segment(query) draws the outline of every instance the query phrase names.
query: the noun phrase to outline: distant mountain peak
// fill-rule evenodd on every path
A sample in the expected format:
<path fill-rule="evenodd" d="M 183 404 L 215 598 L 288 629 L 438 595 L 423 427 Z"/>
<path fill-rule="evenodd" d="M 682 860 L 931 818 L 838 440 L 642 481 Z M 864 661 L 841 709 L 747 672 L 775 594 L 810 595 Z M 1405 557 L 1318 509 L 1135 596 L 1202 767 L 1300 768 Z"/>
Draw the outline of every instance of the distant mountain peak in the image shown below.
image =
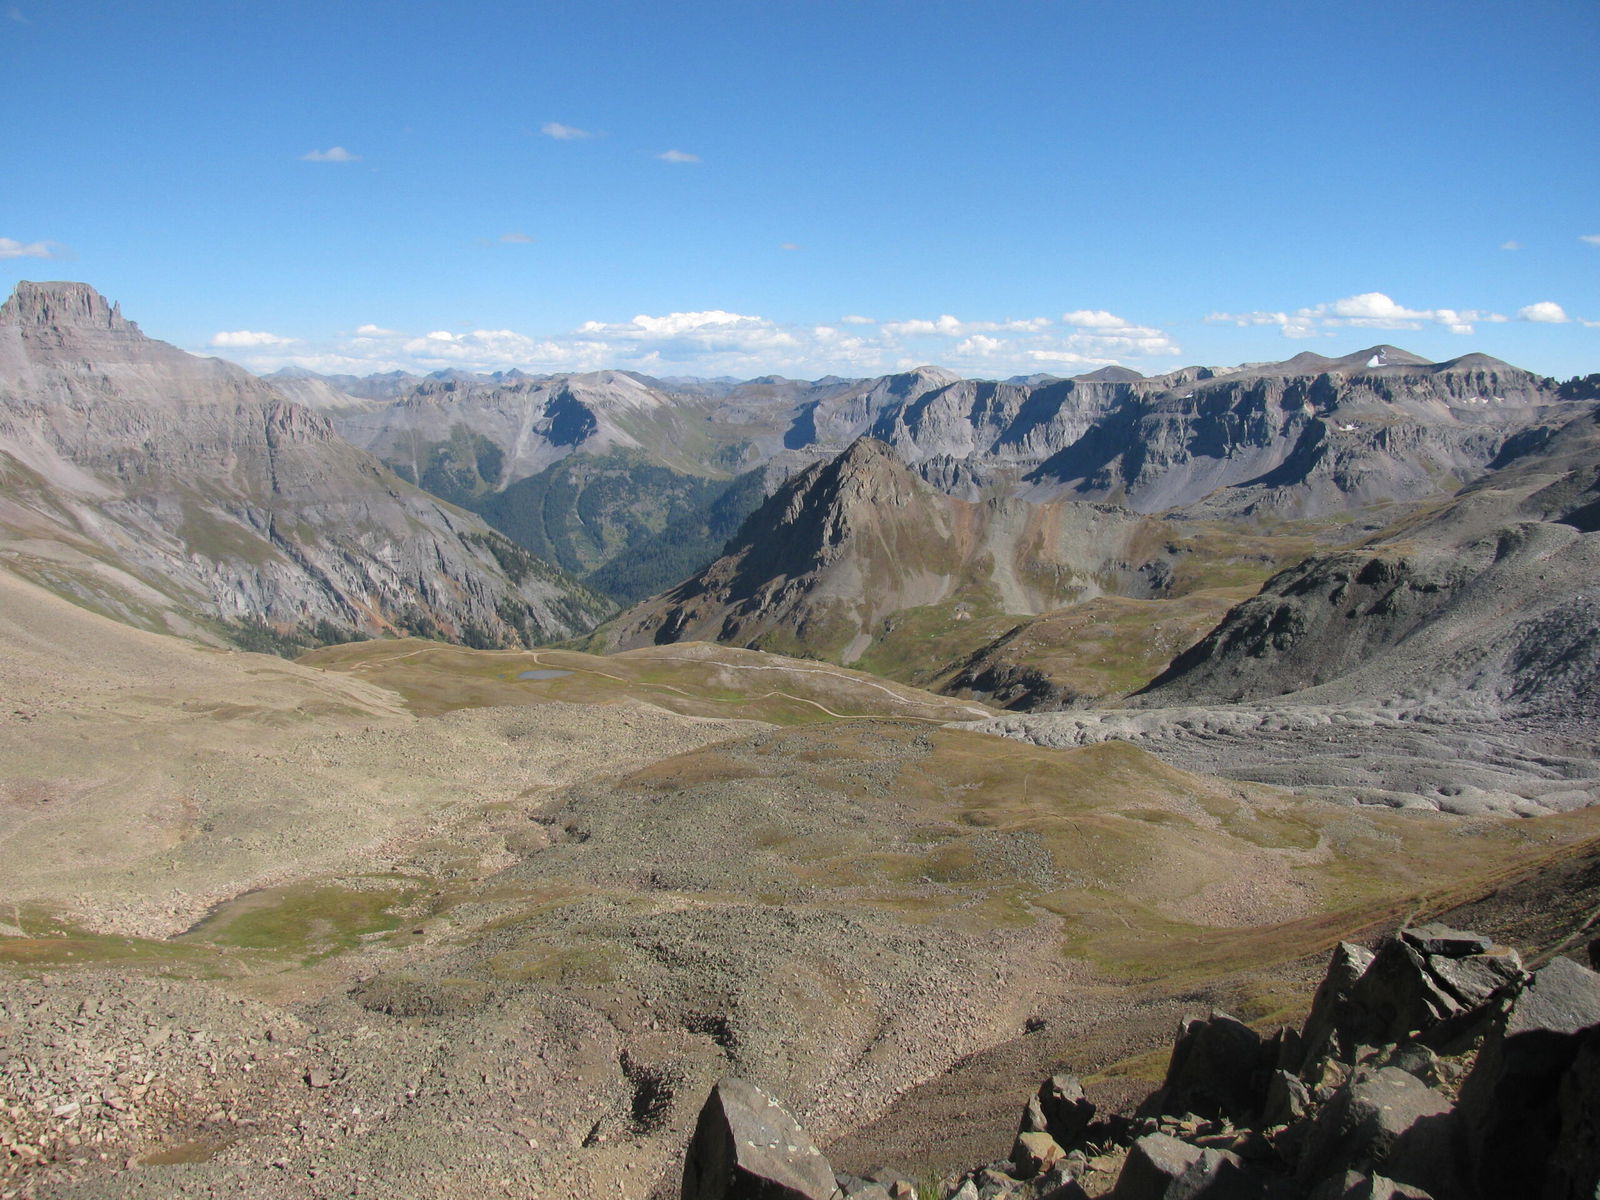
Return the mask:
<path fill-rule="evenodd" d="M 1389 344 L 1379 344 L 1335 360 L 1335 365 L 1342 368 L 1355 367 L 1370 369 L 1389 367 L 1433 366 L 1432 361 Z"/>
<path fill-rule="evenodd" d="M 19 281 L 13 294 L 0 308 L 0 325 L 45 327 L 102 329 L 139 334 L 138 326 L 122 317 L 119 305 L 111 304 L 91 286 L 82 282 L 60 281 L 33 282 Z"/>
<path fill-rule="evenodd" d="M 1146 377 L 1136 370 L 1117 364 L 1111 364 L 1090 372 L 1072 377 L 1079 381 L 1104 382 L 1131 382 L 1141 380 Z"/>

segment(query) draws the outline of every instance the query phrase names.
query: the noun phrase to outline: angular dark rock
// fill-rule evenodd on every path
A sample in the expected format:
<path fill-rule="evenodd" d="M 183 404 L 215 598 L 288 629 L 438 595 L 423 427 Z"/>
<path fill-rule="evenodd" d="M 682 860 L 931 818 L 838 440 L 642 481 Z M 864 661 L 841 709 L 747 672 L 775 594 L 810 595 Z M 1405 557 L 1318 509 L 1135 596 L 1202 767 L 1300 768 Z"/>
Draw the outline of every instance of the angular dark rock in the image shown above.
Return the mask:
<path fill-rule="evenodd" d="M 1473 1069 L 1463 1084 L 1459 1106 L 1476 1175 L 1484 1195 L 1544 1195 L 1546 1176 L 1564 1177 L 1548 1168 L 1563 1138 L 1561 1102 L 1565 1093 L 1564 1076 L 1581 1061 L 1590 1062 L 1581 1052 L 1590 1027 L 1600 1024 L 1600 975 L 1564 958 L 1557 958 L 1536 972 L 1513 998 L 1487 1039 Z M 1587 1156 L 1580 1151 L 1573 1164 L 1580 1171 Z M 1572 1085 L 1581 1094 L 1586 1085 L 1579 1079 Z"/>
<path fill-rule="evenodd" d="M 1398 939 L 1386 942 L 1350 993 L 1350 1008 L 1341 1033 L 1349 1039 L 1346 1052 L 1354 1045 L 1378 1046 L 1395 1044 L 1462 1012 L 1463 1006 L 1430 975 L 1424 955 L 1407 943 Z"/>
<path fill-rule="evenodd" d="M 830 1200 L 838 1190 L 833 1171 L 801 1126 L 774 1098 L 755 1085 L 731 1076 L 718 1081 L 702 1107 L 685 1160 L 681 1200 Z"/>
<path fill-rule="evenodd" d="M 1439 923 L 1427 924 L 1401 929 L 1397 936 L 1424 955 L 1458 958 L 1489 953 L 1493 947 L 1492 939 L 1473 932 L 1457 930 Z"/>
<path fill-rule="evenodd" d="M 1141 1106 L 1141 1115 L 1193 1113 L 1202 1117 L 1243 1119 L 1257 1114 L 1265 1095 L 1264 1049 L 1260 1035 L 1236 1019 L 1218 1011 L 1208 1018 L 1187 1020 L 1178 1032 L 1163 1087 Z"/>
<path fill-rule="evenodd" d="M 1449 1099 L 1396 1066 L 1373 1070 L 1363 1069 L 1322 1108 L 1308 1133 L 1297 1173 L 1302 1184 L 1313 1185 L 1349 1170 L 1377 1172 L 1447 1197 L 1458 1194 L 1453 1143 L 1454 1117 Z"/>
<path fill-rule="evenodd" d="M 1133 1143 L 1110 1200 L 1243 1200 L 1247 1197 L 1263 1197 L 1271 1194 L 1265 1180 L 1244 1167 L 1237 1156 L 1225 1151 L 1196 1147 L 1160 1132 L 1146 1135 Z"/>
<path fill-rule="evenodd" d="M 1600 1025 L 1588 1029 L 1581 1035 L 1579 1048 L 1562 1080 L 1558 1096 L 1560 1130 L 1557 1145 L 1550 1160 L 1544 1195 L 1549 1200 L 1591 1200 L 1600 1190 Z"/>
<path fill-rule="evenodd" d="M 1018 1133 L 1040 1132 L 1049 1134 L 1061 1147 L 1069 1149 L 1081 1140 L 1095 1113 L 1095 1106 L 1085 1098 L 1080 1081 L 1072 1074 L 1058 1073 L 1042 1082 L 1038 1091 L 1029 1101 L 1025 1109 Z"/>
<path fill-rule="evenodd" d="M 1383 1176 L 1351 1171 L 1337 1177 L 1332 1177 L 1317 1186 L 1308 1196 L 1308 1200 L 1434 1200 L 1433 1196 L 1421 1188 L 1396 1182 Z"/>
<path fill-rule="evenodd" d="M 1523 980 L 1526 976 L 1520 956 L 1514 951 L 1457 957 L 1432 956 L 1426 962 L 1431 975 L 1464 1006 L 1471 1007 L 1481 1004 L 1496 991 Z"/>
<path fill-rule="evenodd" d="M 1299 1059 L 1290 1054 L 1287 1061 L 1280 1059 L 1278 1066 L 1291 1071 L 1301 1071 L 1333 1048 L 1338 1050 L 1343 1026 L 1348 1022 L 1351 992 L 1373 962 L 1374 956 L 1370 950 L 1354 943 L 1342 942 L 1335 947 L 1323 979 L 1314 995 L 1311 1009 L 1301 1035 Z"/>
<path fill-rule="evenodd" d="M 1286 1125 L 1302 1118 L 1310 1106 L 1310 1094 L 1303 1082 L 1297 1077 L 1283 1070 L 1275 1070 L 1269 1078 L 1261 1119 L 1265 1126 Z"/>

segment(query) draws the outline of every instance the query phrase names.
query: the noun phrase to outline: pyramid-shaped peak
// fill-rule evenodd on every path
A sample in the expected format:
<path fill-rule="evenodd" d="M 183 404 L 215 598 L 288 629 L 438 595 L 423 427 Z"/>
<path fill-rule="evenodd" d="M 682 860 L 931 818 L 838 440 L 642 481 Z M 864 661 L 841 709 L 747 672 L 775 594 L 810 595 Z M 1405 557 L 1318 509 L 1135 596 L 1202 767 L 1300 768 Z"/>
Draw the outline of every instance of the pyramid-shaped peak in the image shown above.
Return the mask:
<path fill-rule="evenodd" d="M 922 393 L 962 382 L 963 377 L 952 371 L 937 366 L 923 365 L 882 378 L 890 391 L 896 394 Z"/>
<path fill-rule="evenodd" d="M 887 443 L 872 437 L 864 436 L 849 444 L 833 461 L 841 472 L 874 468 L 880 464 L 902 465 L 892 449 Z"/>
<path fill-rule="evenodd" d="M 1096 370 L 1075 376 L 1076 380 L 1083 382 L 1130 382 L 1142 380 L 1144 376 L 1136 370 L 1117 364 L 1109 364 Z"/>
<path fill-rule="evenodd" d="M 1375 369 L 1386 367 L 1411 367 L 1432 365 L 1431 360 L 1388 344 L 1379 344 L 1343 357 L 1335 361 L 1340 368 Z"/>
<path fill-rule="evenodd" d="M 101 329 L 138 333 L 137 325 L 123 318 L 119 305 L 110 304 L 99 292 L 86 283 L 67 281 L 32 282 L 20 280 L 11 296 L 0 308 L 0 325 Z"/>

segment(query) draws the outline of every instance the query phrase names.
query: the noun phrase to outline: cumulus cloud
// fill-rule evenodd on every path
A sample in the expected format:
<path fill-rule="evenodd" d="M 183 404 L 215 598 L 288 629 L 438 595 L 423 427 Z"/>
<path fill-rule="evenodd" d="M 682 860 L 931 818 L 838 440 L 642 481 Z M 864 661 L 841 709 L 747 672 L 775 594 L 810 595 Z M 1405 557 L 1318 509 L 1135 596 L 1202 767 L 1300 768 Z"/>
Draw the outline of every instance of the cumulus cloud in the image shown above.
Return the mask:
<path fill-rule="evenodd" d="M 590 131 L 556 122 L 547 122 L 540 127 L 540 133 L 553 139 L 566 141 L 587 139 L 593 136 Z"/>
<path fill-rule="evenodd" d="M 962 337 L 979 332 L 1036 332 L 1050 326 L 1050 319 L 1041 317 L 997 322 L 967 322 L 945 313 L 934 319 L 913 319 L 885 323 L 882 327 L 885 333 L 894 336 L 935 335 L 947 337 Z"/>
<path fill-rule="evenodd" d="M 1541 301 L 1520 308 L 1517 315 L 1520 319 L 1531 322 L 1555 324 L 1569 322 L 1570 318 L 1561 305 L 1551 301 Z"/>
<path fill-rule="evenodd" d="M 1346 328 L 1362 328 L 1384 330 L 1420 330 L 1430 323 L 1442 326 L 1452 333 L 1471 335 L 1477 322 L 1499 323 L 1508 320 L 1504 315 L 1488 311 L 1446 308 L 1430 309 L 1413 309 L 1399 303 L 1383 292 L 1368 292 L 1287 312 L 1281 311 L 1257 311 L 1245 313 L 1213 313 L 1204 319 L 1209 323 L 1226 323 L 1242 326 L 1277 325 L 1285 337 L 1302 339 L 1336 335 L 1335 331 Z"/>
<path fill-rule="evenodd" d="M 215 348 L 248 348 L 285 345 L 295 340 L 265 332 L 245 330 L 223 331 L 214 334 L 210 340 L 209 345 Z"/>
<path fill-rule="evenodd" d="M 1109 365 L 1126 357 L 1147 358 L 1177 356 L 1180 348 L 1163 330 L 1136 324 L 1103 310 L 1084 309 L 1062 315 L 1066 332 L 1056 331 L 1050 318 L 1040 317 L 994 321 L 966 321 L 947 313 L 935 318 L 919 318 L 882 323 L 881 332 L 886 343 L 907 348 L 936 341 L 924 354 L 909 356 L 920 361 L 932 360 L 958 368 L 993 369 L 998 364 L 1033 367 L 1039 364 L 1062 365 Z"/>
<path fill-rule="evenodd" d="M 426 372 L 449 368 L 471 371 L 518 369 L 537 374 L 621 368 L 649 374 L 752 377 L 772 373 L 807 379 L 829 374 L 872 375 L 929 362 L 990 377 L 1070 367 L 1086 369 L 1124 360 L 1177 356 L 1178 348 L 1163 331 L 1122 321 L 1062 328 L 1046 317 L 973 320 L 950 315 L 882 322 L 852 314 L 831 322 L 785 324 L 757 315 L 717 309 L 636 315 L 628 320 L 589 320 L 564 333 L 531 335 L 508 329 L 448 329 L 406 333 L 368 323 L 325 343 L 304 343 L 243 330 L 221 335 L 212 344 L 239 349 L 243 364 L 264 373 L 291 364 L 326 373 Z"/>
<path fill-rule="evenodd" d="M 631 322 L 611 323 L 588 321 L 579 326 L 579 334 L 638 339 L 652 337 L 666 337 L 690 334 L 699 335 L 739 328 L 751 329 L 768 326 L 762 318 L 719 310 L 676 312 L 662 316 L 636 315 Z"/>
<path fill-rule="evenodd" d="M 1129 323 L 1105 310 L 1076 310 L 1062 315 L 1063 323 L 1080 328 L 1117 328 L 1126 327 Z"/>
<path fill-rule="evenodd" d="M 523 232 L 508 232 L 499 236 L 498 242 L 502 244 L 531 244 L 535 241 L 533 237 Z"/>
<path fill-rule="evenodd" d="M 39 241 L 25 243 L 12 238 L 0 237 L 0 259 L 23 258 L 31 258 L 48 259 L 62 257 L 61 248 L 54 243 Z"/>
<path fill-rule="evenodd" d="M 342 146 L 335 145 L 325 150 L 314 149 L 301 156 L 301 161 L 325 163 L 350 163 L 360 161 L 362 156 L 353 153 Z"/>
<path fill-rule="evenodd" d="M 670 149 L 656 156 L 663 161 L 676 164 L 698 164 L 702 162 L 701 158 L 694 154 L 675 149 Z"/>

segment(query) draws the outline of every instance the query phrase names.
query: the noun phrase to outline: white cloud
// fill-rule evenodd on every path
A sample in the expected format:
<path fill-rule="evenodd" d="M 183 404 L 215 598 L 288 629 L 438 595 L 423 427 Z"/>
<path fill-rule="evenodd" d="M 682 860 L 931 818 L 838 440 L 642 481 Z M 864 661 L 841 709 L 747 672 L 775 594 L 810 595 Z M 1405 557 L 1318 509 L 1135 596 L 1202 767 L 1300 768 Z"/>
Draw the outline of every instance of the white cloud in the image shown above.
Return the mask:
<path fill-rule="evenodd" d="M 1087 357 L 1070 351 L 1033 350 L 1028 352 L 1029 360 L 1036 364 L 1045 365 L 1107 365 L 1114 360 Z"/>
<path fill-rule="evenodd" d="M 753 377 L 772 373 L 807 379 L 832 374 L 870 376 L 930 361 L 990 378 L 1072 366 L 1086 369 L 1123 360 L 1174 357 L 1180 352 L 1163 331 L 1123 323 L 1092 328 L 1061 328 L 1049 319 L 962 320 L 952 315 L 882 322 L 854 315 L 830 323 L 782 324 L 761 316 L 719 309 L 636 315 L 623 321 L 589 320 L 564 333 L 534 336 L 507 329 L 450 330 L 404 333 L 369 323 L 326 343 L 305 343 L 244 331 L 222 335 L 247 367 L 264 373 L 290 364 L 321 372 L 364 374 L 393 370 L 426 372 L 449 368 L 480 372 L 518 368 L 538 374 L 620 368 L 648 374 Z"/>
<path fill-rule="evenodd" d="M 590 131 L 556 122 L 547 122 L 540 127 L 541 134 L 557 140 L 581 140 L 594 136 Z"/>
<path fill-rule="evenodd" d="M 956 345 L 954 349 L 954 354 L 963 357 L 991 358 L 1006 348 L 1007 343 L 1001 339 L 982 334 L 974 334 Z"/>
<path fill-rule="evenodd" d="M 667 162 L 677 164 L 698 164 L 702 162 L 701 158 L 694 154 L 675 149 L 669 149 L 655 157 Z"/>
<path fill-rule="evenodd" d="M 245 330 L 219 332 L 213 335 L 209 342 L 210 346 L 216 348 L 246 348 L 285 345 L 295 340 L 264 332 Z"/>
<path fill-rule="evenodd" d="M 934 335 L 955 338 L 981 332 L 1036 332 L 1047 328 L 1052 322 L 1047 318 L 1014 319 L 996 322 L 965 322 L 947 313 L 935 319 L 914 319 L 884 323 L 882 327 L 885 333 L 896 337 Z"/>
<path fill-rule="evenodd" d="M 780 249 L 786 251 L 797 251 L 801 249 L 799 244 L 791 242 L 785 242 L 780 244 Z"/>
<path fill-rule="evenodd" d="M 536 240 L 531 236 L 522 232 L 508 232 L 498 237 L 498 242 L 502 244 L 532 244 Z"/>
<path fill-rule="evenodd" d="M 1105 310 L 1076 310 L 1062 315 L 1063 324 L 1081 328 L 1123 328 L 1129 323 Z"/>
<path fill-rule="evenodd" d="M 301 161 L 329 163 L 348 163 L 360 161 L 362 156 L 353 153 L 341 146 L 336 145 L 324 150 L 314 149 L 301 156 Z"/>
<path fill-rule="evenodd" d="M 1062 320 L 1071 332 L 1051 333 L 1052 320 L 1043 317 L 997 321 L 963 321 L 952 315 L 888 322 L 881 326 L 883 336 L 889 344 L 912 342 L 930 338 L 962 339 L 947 349 L 934 348 L 929 352 L 936 361 L 959 368 L 991 369 L 996 362 L 1019 366 L 1043 363 L 1103 365 L 1119 361 L 1119 357 L 1165 357 L 1180 354 L 1178 345 L 1160 328 L 1136 325 L 1103 310 L 1080 310 L 1064 314 Z"/>
<path fill-rule="evenodd" d="M 1422 330 L 1428 322 L 1440 325 L 1453 333 L 1471 334 L 1478 322 L 1499 323 L 1508 320 L 1504 315 L 1488 311 L 1447 309 L 1412 309 L 1400 304 L 1382 292 L 1368 292 L 1287 312 L 1259 311 L 1243 313 L 1212 313 L 1204 319 L 1209 323 L 1229 323 L 1240 326 L 1277 325 L 1285 337 L 1300 339 L 1337 336 L 1332 331 L 1345 328 L 1363 328 L 1385 330 Z"/>
<path fill-rule="evenodd" d="M 23 24 L 31 24 L 29 20 L 19 7 L 15 6 L 9 6 L 6 10 L 6 15 L 8 19 L 16 23 Z"/>
<path fill-rule="evenodd" d="M 1335 301 L 1330 307 L 1334 316 L 1352 321 L 1395 322 L 1409 322 L 1430 317 L 1431 313 L 1408 309 L 1398 304 L 1383 292 L 1370 292 Z"/>
<path fill-rule="evenodd" d="M 666 337 L 724 331 L 740 328 L 750 329 L 768 327 L 768 323 L 758 316 L 743 315 L 720 310 L 709 310 L 697 312 L 677 312 L 658 317 L 641 314 L 634 317 L 631 322 L 611 324 L 592 321 L 586 322 L 579 327 L 578 333 L 631 338 Z"/>
<path fill-rule="evenodd" d="M 1517 316 L 1522 320 L 1539 323 L 1567 323 L 1571 319 L 1559 304 L 1551 301 L 1540 301 L 1519 309 Z"/>
<path fill-rule="evenodd" d="M 1585 243 L 1592 245 L 1600 246 L 1600 234 L 1591 234 L 1589 235 L 1580 235 L 1579 240 Z"/>
<path fill-rule="evenodd" d="M 1521 242 L 1514 240 L 1509 240 L 1501 244 L 1500 249 L 1510 251 L 1517 251 L 1525 248 Z"/>
<path fill-rule="evenodd" d="M 39 241 L 27 243 L 5 237 L 0 237 L 0 259 L 21 258 L 30 258 L 49 259 L 59 257 L 61 248 L 54 243 Z"/>

